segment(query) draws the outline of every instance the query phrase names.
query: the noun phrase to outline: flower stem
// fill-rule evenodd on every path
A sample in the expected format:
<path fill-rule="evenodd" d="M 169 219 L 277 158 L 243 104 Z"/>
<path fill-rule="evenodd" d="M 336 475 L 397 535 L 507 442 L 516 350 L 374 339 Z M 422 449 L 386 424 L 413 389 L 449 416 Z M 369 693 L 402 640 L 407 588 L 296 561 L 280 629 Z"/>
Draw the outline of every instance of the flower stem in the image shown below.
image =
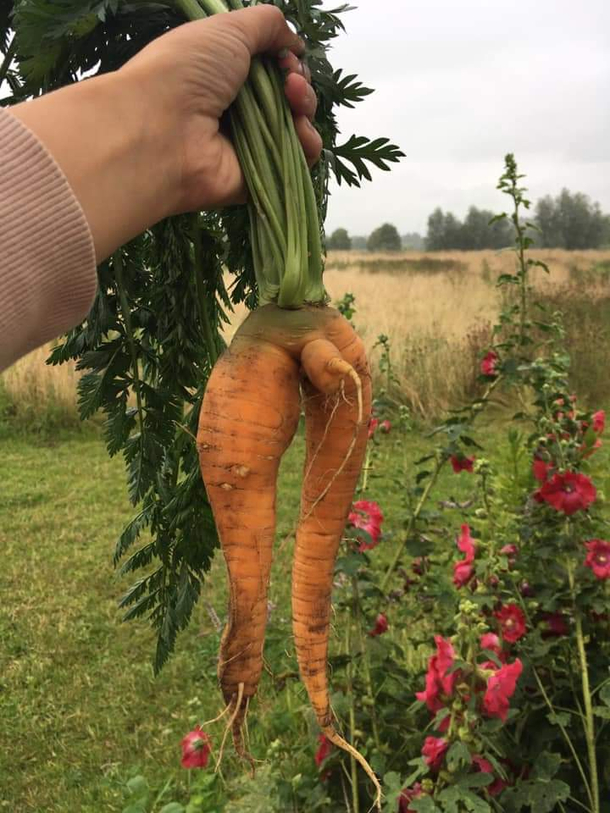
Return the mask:
<path fill-rule="evenodd" d="M 567 568 L 570 590 L 574 612 L 577 645 L 580 665 L 583 698 L 585 710 L 585 733 L 589 760 L 590 780 L 592 796 L 593 813 L 600 813 L 599 785 L 597 758 L 595 743 L 595 723 L 593 711 L 587 659 L 582 623 L 582 616 L 576 602 L 576 594 L 573 562 L 569 560 Z"/>
<path fill-rule="evenodd" d="M 350 699 L 349 714 L 350 737 L 352 744 L 355 740 L 355 733 L 356 727 L 353 686 L 353 665 L 351 659 L 347 666 L 347 685 L 348 695 Z M 350 767 L 353 813 L 360 813 L 358 786 L 358 772 L 356 760 L 352 754 L 350 754 Z M 350 618 L 346 626 L 346 641 L 345 643 L 347 656 L 351 655 L 352 649 L 351 631 L 352 619 Z"/>
<path fill-rule="evenodd" d="M 391 578 L 399 563 L 405 548 L 415 527 L 420 514 L 427 501 L 431 491 L 435 485 L 446 460 L 439 460 L 421 496 L 415 509 L 409 518 L 403 541 L 399 545 L 396 554 L 382 581 L 381 586 L 382 592 L 386 592 Z"/>

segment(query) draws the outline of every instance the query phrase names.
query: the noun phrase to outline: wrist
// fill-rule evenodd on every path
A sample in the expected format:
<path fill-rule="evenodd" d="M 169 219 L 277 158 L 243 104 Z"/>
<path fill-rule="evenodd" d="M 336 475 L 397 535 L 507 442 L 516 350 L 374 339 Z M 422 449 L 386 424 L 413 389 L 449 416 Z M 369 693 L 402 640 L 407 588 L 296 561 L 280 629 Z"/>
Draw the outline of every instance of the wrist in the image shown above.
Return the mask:
<path fill-rule="evenodd" d="M 12 111 L 43 143 L 64 173 L 86 216 L 94 241 L 98 264 L 118 247 L 170 213 L 174 204 L 175 184 L 173 180 L 170 130 L 154 107 L 154 98 L 144 80 L 136 72 L 118 71 L 87 80 L 17 106 Z"/>

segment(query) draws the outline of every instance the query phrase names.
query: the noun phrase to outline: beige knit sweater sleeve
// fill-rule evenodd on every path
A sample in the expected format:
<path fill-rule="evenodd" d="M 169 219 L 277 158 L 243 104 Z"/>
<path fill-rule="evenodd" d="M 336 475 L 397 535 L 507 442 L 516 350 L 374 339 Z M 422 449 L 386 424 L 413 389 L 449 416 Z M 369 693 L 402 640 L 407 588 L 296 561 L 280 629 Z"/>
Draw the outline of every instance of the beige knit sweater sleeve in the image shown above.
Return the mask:
<path fill-rule="evenodd" d="M 94 246 L 90 230 L 82 209 L 61 169 L 37 137 L 6 110 L 0 109 L 0 371 L 8 366 L 20 356 L 71 328 L 85 317 L 92 302 L 96 287 L 96 270 Z"/>

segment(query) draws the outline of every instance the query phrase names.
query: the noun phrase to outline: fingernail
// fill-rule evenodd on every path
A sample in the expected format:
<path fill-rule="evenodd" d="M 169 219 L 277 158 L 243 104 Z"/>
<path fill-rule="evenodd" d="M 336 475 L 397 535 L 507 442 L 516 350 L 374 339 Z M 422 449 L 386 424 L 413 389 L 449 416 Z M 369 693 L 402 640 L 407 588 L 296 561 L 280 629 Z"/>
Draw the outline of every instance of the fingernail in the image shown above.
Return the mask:
<path fill-rule="evenodd" d="M 279 51 L 277 56 L 281 59 L 285 59 L 289 54 L 290 52 L 288 48 L 284 48 Z"/>

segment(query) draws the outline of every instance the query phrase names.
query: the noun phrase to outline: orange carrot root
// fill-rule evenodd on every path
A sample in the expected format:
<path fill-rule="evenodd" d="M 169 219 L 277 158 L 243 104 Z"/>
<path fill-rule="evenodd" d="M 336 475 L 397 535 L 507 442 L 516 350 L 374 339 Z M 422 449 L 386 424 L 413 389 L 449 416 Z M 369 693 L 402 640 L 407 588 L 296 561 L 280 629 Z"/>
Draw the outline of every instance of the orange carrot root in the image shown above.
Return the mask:
<path fill-rule="evenodd" d="M 221 754 L 230 728 L 237 752 L 254 766 L 254 761 L 244 748 L 242 730 L 250 698 L 256 693 L 263 665 L 262 655 L 267 611 L 267 592 L 275 527 L 276 480 L 280 460 L 296 431 L 300 410 L 300 386 L 305 414 L 307 449 L 299 520 L 296 534 L 292 592 L 294 639 L 300 671 L 320 726 L 330 740 L 357 759 L 376 786 L 376 804 L 382 798 L 379 783 L 367 761 L 335 731 L 330 706 L 326 667 L 334 564 L 366 450 L 368 417 L 371 409 L 371 381 L 363 346 L 350 325 L 336 310 L 311 306 L 293 312 L 268 305 L 250 314 L 215 367 L 206 390 L 197 438 L 201 467 L 227 566 L 230 592 L 228 621 L 222 636 L 218 673 L 222 691 L 233 711 L 221 747 Z"/>

